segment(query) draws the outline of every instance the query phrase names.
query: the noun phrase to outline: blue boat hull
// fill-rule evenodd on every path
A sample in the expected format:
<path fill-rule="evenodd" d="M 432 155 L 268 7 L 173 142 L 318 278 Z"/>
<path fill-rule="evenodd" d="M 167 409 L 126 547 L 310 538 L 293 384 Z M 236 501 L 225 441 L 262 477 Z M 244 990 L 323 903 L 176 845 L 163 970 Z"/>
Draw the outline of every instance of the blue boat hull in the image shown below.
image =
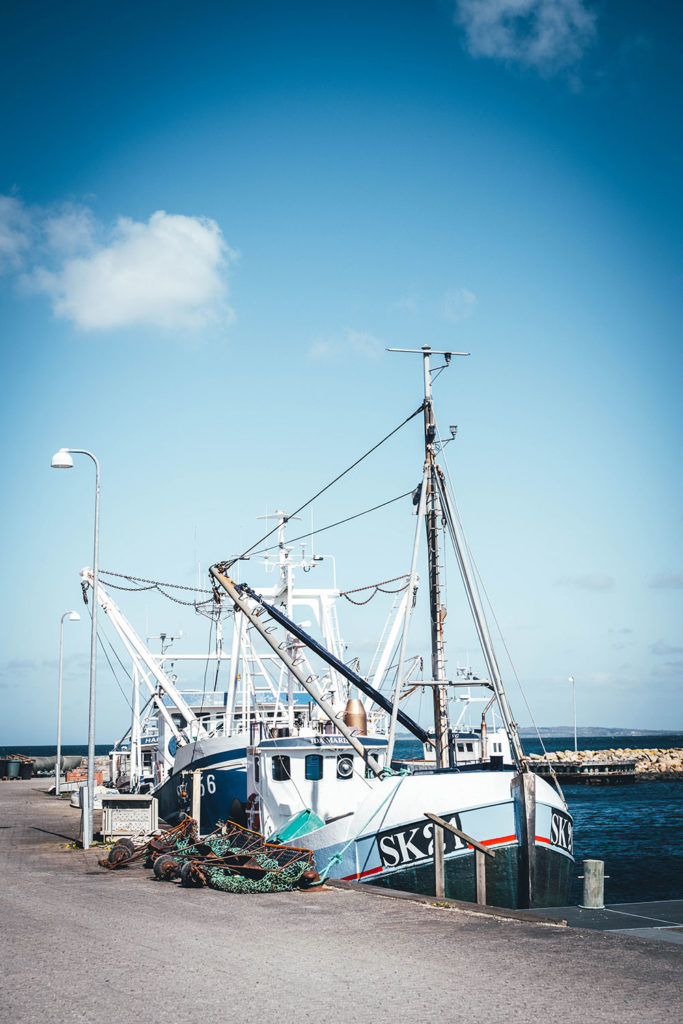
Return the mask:
<path fill-rule="evenodd" d="M 210 756 L 188 761 L 185 767 L 175 771 L 154 793 L 158 800 L 159 817 L 171 825 L 176 825 L 183 815 L 192 815 L 192 799 L 193 771 L 200 769 L 201 814 L 200 819 L 200 830 L 202 834 L 210 834 L 222 821 L 231 820 L 243 825 L 247 823 L 244 808 L 247 798 L 246 748 L 236 748 L 232 744 L 228 749 Z"/>

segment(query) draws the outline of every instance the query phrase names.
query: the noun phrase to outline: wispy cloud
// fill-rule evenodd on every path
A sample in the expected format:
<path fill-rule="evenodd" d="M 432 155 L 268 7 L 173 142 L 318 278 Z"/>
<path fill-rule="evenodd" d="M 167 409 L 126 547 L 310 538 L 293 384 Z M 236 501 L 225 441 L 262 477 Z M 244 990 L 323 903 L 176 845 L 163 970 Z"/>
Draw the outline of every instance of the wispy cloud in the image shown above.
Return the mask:
<path fill-rule="evenodd" d="M 666 662 L 658 666 L 652 670 L 652 675 L 656 676 L 667 675 L 665 676 L 683 677 L 683 660 L 677 660 L 679 661 Z"/>
<path fill-rule="evenodd" d="M 405 313 L 411 315 L 417 314 L 419 310 L 419 299 L 413 294 L 409 294 L 403 296 L 391 304 L 391 309 L 400 313 Z"/>
<path fill-rule="evenodd" d="M 11 272 L 20 273 L 25 289 L 48 295 L 55 315 L 69 320 L 82 330 L 102 330 L 141 325 L 167 329 L 193 329 L 212 323 L 229 323 L 235 315 L 228 304 L 227 271 L 237 255 L 229 248 L 217 223 L 211 219 L 156 211 L 145 223 L 121 216 L 112 226 L 101 224 L 88 207 L 71 204 L 48 210 L 23 204 L 12 196 L 0 198 L 0 262 Z"/>
<path fill-rule="evenodd" d="M 585 0 L 454 0 L 454 22 L 464 29 L 468 52 L 475 57 L 487 57 L 517 63 L 550 74 L 576 63 L 596 38 L 596 16 Z"/>
<path fill-rule="evenodd" d="M 556 580 L 556 585 L 569 587 L 586 590 L 599 591 L 605 591 L 613 589 L 615 581 L 611 576 L 598 574 L 589 574 L 570 577 L 563 577 Z"/>
<path fill-rule="evenodd" d="M 430 295 L 421 295 L 414 293 L 406 293 L 390 304 L 390 310 L 410 317 L 420 316 L 436 319 L 446 320 L 452 323 L 459 323 L 469 318 L 474 312 L 478 302 L 477 297 L 469 288 L 460 286 L 450 288 L 443 292 L 437 292 Z"/>
<path fill-rule="evenodd" d="M 32 239 L 32 226 L 31 219 L 24 206 L 19 200 L 12 196 L 0 195 L 0 273 L 7 274 L 22 268 L 25 256 L 31 245 Z"/>
<path fill-rule="evenodd" d="M 379 358 L 384 348 L 384 343 L 372 333 L 351 328 L 346 328 L 339 333 L 317 337 L 313 342 L 309 350 L 310 357 L 317 360 L 337 360 L 350 355 L 373 361 Z"/>
<path fill-rule="evenodd" d="M 448 291 L 443 297 L 441 310 L 443 318 L 453 323 L 458 323 L 470 317 L 474 311 L 477 301 L 475 294 L 466 288 L 459 288 Z"/>
<path fill-rule="evenodd" d="M 662 573 L 655 576 L 650 583 L 650 587 L 654 588 L 669 589 L 679 589 L 683 588 L 683 571 L 676 573 Z"/>
<path fill-rule="evenodd" d="M 662 656 L 683 655 L 683 646 L 671 646 L 660 640 L 650 645 L 650 649 L 651 653 Z"/>

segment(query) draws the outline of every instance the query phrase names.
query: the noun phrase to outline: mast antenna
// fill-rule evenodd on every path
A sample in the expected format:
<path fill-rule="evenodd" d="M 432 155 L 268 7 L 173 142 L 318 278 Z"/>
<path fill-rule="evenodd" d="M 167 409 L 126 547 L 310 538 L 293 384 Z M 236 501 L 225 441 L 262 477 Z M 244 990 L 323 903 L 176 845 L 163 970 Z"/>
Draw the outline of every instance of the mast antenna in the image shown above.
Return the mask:
<path fill-rule="evenodd" d="M 427 489 L 425 507 L 425 521 L 427 536 L 428 566 L 432 661 L 432 678 L 437 685 L 433 688 L 435 743 L 437 767 L 447 767 L 452 761 L 449 733 L 448 701 L 444 644 L 444 626 L 447 610 L 442 600 L 441 587 L 441 560 L 439 548 L 439 523 L 443 513 L 440 500 L 436 461 L 436 426 L 433 408 L 432 391 L 433 373 L 430 360 L 431 355 L 441 355 L 445 357 L 445 366 L 436 369 L 441 370 L 450 365 L 452 356 L 468 356 L 469 352 L 455 352 L 451 350 L 434 350 L 426 344 L 419 349 L 388 348 L 387 351 L 416 354 L 423 356 L 424 374 L 424 412 L 425 456 L 424 479 Z"/>

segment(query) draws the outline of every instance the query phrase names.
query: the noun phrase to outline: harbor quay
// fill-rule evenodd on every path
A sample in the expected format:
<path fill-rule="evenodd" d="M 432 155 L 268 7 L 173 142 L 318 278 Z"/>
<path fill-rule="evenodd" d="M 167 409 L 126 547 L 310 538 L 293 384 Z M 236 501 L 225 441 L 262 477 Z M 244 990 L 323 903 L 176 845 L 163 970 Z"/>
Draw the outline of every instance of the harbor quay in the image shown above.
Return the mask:
<path fill-rule="evenodd" d="M 47 794 L 48 780 L 32 779 L 0 783 L 0 858 L 3 882 L 0 899 L 3 940 L 0 1020 L 5 1024 L 115 1020 L 125 1022 L 164 1017 L 178 1024 L 327 1021 L 390 1024 L 406 1021 L 439 1020 L 478 1024 L 538 1020 L 575 1024 L 679 1021 L 683 1015 L 680 984 L 683 946 L 533 921 L 517 911 L 515 917 L 376 895 L 360 886 L 254 895 L 236 895 L 160 882 L 139 864 L 115 872 L 101 869 L 102 846 L 84 850 L 75 845 L 80 815 L 65 802 Z"/>

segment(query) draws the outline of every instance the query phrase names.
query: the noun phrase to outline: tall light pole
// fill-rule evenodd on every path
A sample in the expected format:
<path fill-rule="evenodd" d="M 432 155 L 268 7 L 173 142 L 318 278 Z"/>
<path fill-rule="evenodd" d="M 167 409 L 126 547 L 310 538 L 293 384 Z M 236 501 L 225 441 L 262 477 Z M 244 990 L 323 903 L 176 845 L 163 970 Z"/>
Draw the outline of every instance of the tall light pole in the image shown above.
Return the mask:
<path fill-rule="evenodd" d="M 87 811 L 85 818 L 83 833 L 83 846 L 86 850 L 91 845 L 93 837 L 95 747 L 95 708 L 96 686 L 97 618 L 99 523 L 100 483 L 100 468 L 98 460 L 91 452 L 81 449 L 62 448 L 52 457 L 51 468 L 68 469 L 73 468 L 72 454 L 82 454 L 87 456 L 95 463 L 96 481 L 94 527 L 93 580 L 93 593 L 91 635 L 88 741 L 87 792 Z"/>
<path fill-rule="evenodd" d="M 568 681 L 572 684 L 573 704 L 573 714 L 574 736 L 574 745 L 575 753 L 578 753 L 577 736 L 576 704 L 575 683 L 574 676 L 569 676 Z"/>
<path fill-rule="evenodd" d="M 55 795 L 59 797 L 61 792 L 60 787 L 61 747 L 61 725 L 62 703 L 62 673 L 64 621 L 68 617 L 69 621 L 80 621 L 80 615 L 74 611 L 66 612 L 61 616 L 60 625 L 59 665 L 58 680 L 58 706 L 57 729 L 57 745 L 55 775 Z"/>

